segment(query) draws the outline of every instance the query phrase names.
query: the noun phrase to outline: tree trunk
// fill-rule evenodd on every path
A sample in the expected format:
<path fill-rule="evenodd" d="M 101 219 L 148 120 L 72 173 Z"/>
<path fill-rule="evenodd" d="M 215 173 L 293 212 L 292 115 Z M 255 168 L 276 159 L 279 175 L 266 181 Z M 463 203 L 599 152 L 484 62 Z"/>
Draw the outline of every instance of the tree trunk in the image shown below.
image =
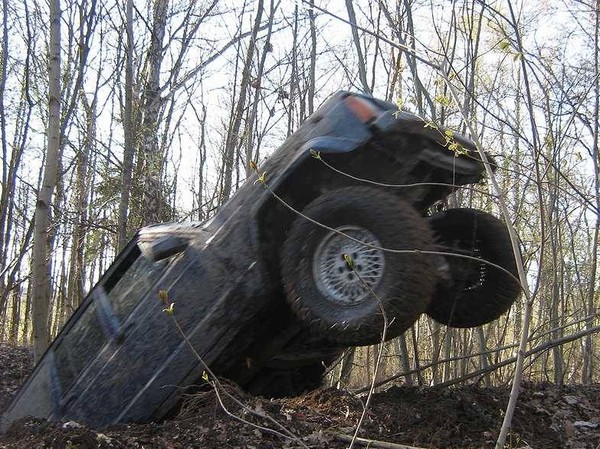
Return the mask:
<path fill-rule="evenodd" d="M 0 269 L 4 268 L 6 262 L 5 245 L 5 230 L 8 224 L 6 221 L 6 214 L 8 207 L 8 200 L 12 193 L 9 189 L 10 185 L 8 183 L 9 178 L 8 167 L 8 147 L 7 142 L 5 101 L 4 97 L 7 75 L 9 43 L 8 20 L 8 4 L 7 0 L 2 0 L 2 49 L 0 71 L 0 136 L 1 140 L 0 144 L 2 153 L 1 157 L 2 163 L 2 174 L 0 190 Z M 0 298 L 4 296 L 4 288 L 3 277 L 0 277 Z"/>
<path fill-rule="evenodd" d="M 358 34 L 357 23 L 352 0 L 345 0 L 346 8 L 348 13 L 349 21 L 351 24 L 351 31 L 357 56 L 357 68 L 362 91 L 368 94 L 372 94 L 372 89 L 367 80 L 366 65 L 366 61 L 363 54 L 360 39 Z"/>
<path fill-rule="evenodd" d="M 159 120 L 162 107 L 160 76 L 163 54 L 163 43 L 166 26 L 167 13 L 169 2 L 162 0 L 155 0 L 154 6 L 150 48 L 148 52 L 147 69 L 148 73 L 143 94 L 143 114 L 141 144 L 144 163 L 143 181 L 142 225 L 164 221 L 165 215 L 161 178 L 162 174 L 163 156 L 160 151 L 158 136 Z"/>
<path fill-rule="evenodd" d="M 596 0 L 594 16 L 594 46 L 593 50 L 594 58 L 594 99 L 592 123 L 593 123 L 592 148 L 591 154 L 594 168 L 594 181 L 595 203 L 597 210 L 600 210 L 600 153 L 599 148 L 600 134 L 600 0 Z M 600 228 L 600 217 L 596 216 L 593 230 L 589 287 L 586 293 L 586 314 L 588 318 L 586 322 L 586 328 L 591 329 L 594 324 L 594 316 L 597 316 L 597 309 L 595 304 L 597 271 L 598 267 L 598 251 Z M 587 385 L 592 383 L 595 369 L 594 358 L 594 340 L 592 334 L 588 334 L 584 339 L 583 346 L 583 365 L 582 382 Z"/>
<path fill-rule="evenodd" d="M 202 115 L 198 116 L 198 120 L 200 128 L 200 134 L 198 148 L 198 192 L 196 197 L 198 213 L 197 218 L 200 221 L 204 221 L 208 214 L 205 214 L 204 209 L 204 182 L 207 155 L 206 148 L 206 125 L 207 109 L 205 105 L 202 105 Z"/>
<path fill-rule="evenodd" d="M 35 362 L 39 360 L 50 343 L 49 324 L 50 281 L 51 277 L 51 259 L 48 251 L 49 243 L 48 239 L 51 222 L 52 199 L 57 180 L 57 169 L 59 165 L 59 153 L 61 142 L 60 124 L 61 104 L 61 86 L 60 29 L 61 13 L 60 0 L 50 0 L 49 86 L 48 113 L 47 146 L 45 165 L 42 183 L 39 189 L 35 212 L 35 220 L 33 250 L 32 255 L 32 276 L 31 283 L 32 291 L 33 345 Z"/>
<path fill-rule="evenodd" d="M 287 126 L 287 136 L 289 136 L 293 133 L 295 128 L 294 112 L 296 99 L 300 97 L 299 92 L 298 67 L 298 44 L 297 46 L 298 39 L 298 5 L 296 5 L 294 9 L 293 35 L 292 44 L 292 49 L 291 72 L 290 79 L 289 100 L 289 104 Z"/>
<path fill-rule="evenodd" d="M 124 133 L 123 161 L 122 174 L 122 187 L 120 196 L 118 216 L 118 250 L 123 249 L 127 242 L 128 232 L 127 226 L 128 222 L 129 207 L 132 184 L 133 162 L 136 143 L 136 130 L 134 124 L 133 99 L 133 47 L 134 43 L 133 32 L 133 0 L 127 0 L 126 7 L 126 50 L 125 73 L 125 94 L 124 107 L 122 112 Z"/>
<path fill-rule="evenodd" d="M 400 365 L 403 372 L 407 373 L 404 377 L 404 381 L 407 386 L 414 386 L 413 378 L 413 374 L 410 373 L 411 368 L 410 363 L 410 358 L 407 344 L 406 339 L 406 334 L 401 334 L 397 339 L 397 344 L 399 353 Z"/>
<path fill-rule="evenodd" d="M 264 0 L 259 0 L 256 9 L 256 14 L 251 36 L 249 41 L 240 83 L 240 92 L 238 97 L 238 101 L 234 109 L 227 135 L 225 146 L 222 187 L 219 197 L 219 204 L 224 203 L 230 196 L 232 192 L 234 167 L 237 158 L 236 155 L 239 145 L 239 138 L 242 120 L 246 103 L 247 94 L 250 83 L 251 68 L 255 50 L 257 37 L 261 22 L 264 8 Z M 256 80 L 255 88 L 260 89 L 260 80 Z"/>
<path fill-rule="evenodd" d="M 314 7 L 314 0 L 310 0 L 308 13 L 309 15 L 311 46 L 310 55 L 309 74 L 308 87 L 308 115 L 312 115 L 314 111 L 314 100 L 316 85 L 316 64 L 317 44 L 317 40 Z"/>
<path fill-rule="evenodd" d="M 253 160 L 258 161 L 259 154 L 258 149 L 254 153 L 254 139 L 255 125 L 258 114 L 258 108 L 261 96 L 260 88 L 255 88 L 251 109 L 247 120 L 246 143 L 246 176 L 249 176 L 253 170 L 249 163 Z M 267 34 L 264 43 L 260 60 L 258 66 L 256 78 L 259 84 L 262 79 L 267 55 L 272 49 L 271 39 L 273 23 L 276 7 L 274 0 L 271 0 L 269 13 Z"/>
<path fill-rule="evenodd" d="M 26 53 L 22 76 L 22 92 L 15 116 L 15 123 L 12 140 L 12 145 L 8 145 L 6 116 L 7 112 L 4 97 L 8 63 L 9 43 L 7 2 L 3 0 L 3 23 L 2 64 L 0 78 L 0 116 L 2 155 L 2 178 L 0 186 L 0 271 L 4 274 L 0 276 L 0 305 L 8 306 L 8 297 L 12 295 L 15 272 L 20 270 L 22 257 L 18 254 L 19 264 L 11 263 L 9 249 L 11 243 L 17 246 L 14 229 L 15 224 L 14 219 L 16 188 L 30 129 L 29 125 L 33 106 L 33 102 L 29 96 L 29 87 L 31 55 L 29 51 Z M 28 13 L 27 6 L 25 6 L 25 27 L 28 45 L 33 45 L 30 30 L 30 18 Z M 7 279 L 4 275 L 12 264 L 11 273 Z"/>
<path fill-rule="evenodd" d="M 340 372 L 336 386 L 338 388 L 347 388 L 349 384 L 354 363 L 356 348 L 352 347 L 347 349 L 340 363 Z"/>
<path fill-rule="evenodd" d="M 442 329 L 441 325 L 432 319 L 428 318 L 427 320 L 429 325 L 430 332 L 431 346 L 431 361 L 433 365 L 432 370 L 432 384 L 436 385 L 442 382 L 442 375 L 440 367 L 437 362 L 440 360 L 441 356 L 443 340 L 441 337 L 441 333 Z"/>
<path fill-rule="evenodd" d="M 480 369 L 487 372 L 489 368 L 489 358 L 486 335 L 483 328 L 481 326 L 476 329 L 479 349 L 480 354 L 481 354 L 479 358 L 480 362 Z M 484 385 L 487 387 L 491 387 L 492 385 L 491 379 L 489 374 L 484 374 L 483 379 Z"/>
<path fill-rule="evenodd" d="M 96 139 L 96 97 L 90 105 L 83 90 L 80 97 L 86 113 L 86 138 L 76 157 L 74 197 L 74 218 L 71 250 L 70 257 L 68 275 L 66 312 L 68 317 L 80 305 L 83 299 L 83 292 L 84 251 L 88 202 L 88 186 L 87 179 L 88 175 L 89 157 Z"/>
<path fill-rule="evenodd" d="M 431 96 L 425 87 L 419 74 L 417 60 L 415 53 L 416 44 L 414 23 L 413 18 L 413 2 L 409 0 L 396 1 L 396 8 L 395 19 L 391 14 L 387 7 L 380 1 L 380 6 L 385 17 L 388 22 L 393 34 L 403 47 L 411 49 L 411 51 L 401 50 L 404 55 L 412 77 L 412 89 L 414 89 L 414 97 L 419 115 L 433 118 L 435 121 L 435 105 Z M 401 57 L 401 53 L 398 56 L 398 65 L 400 65 Z M 427 102 L 428 110 L 425 110 L 424 102 Z M 403 9 L 405 14 L 402 14 Z"/>

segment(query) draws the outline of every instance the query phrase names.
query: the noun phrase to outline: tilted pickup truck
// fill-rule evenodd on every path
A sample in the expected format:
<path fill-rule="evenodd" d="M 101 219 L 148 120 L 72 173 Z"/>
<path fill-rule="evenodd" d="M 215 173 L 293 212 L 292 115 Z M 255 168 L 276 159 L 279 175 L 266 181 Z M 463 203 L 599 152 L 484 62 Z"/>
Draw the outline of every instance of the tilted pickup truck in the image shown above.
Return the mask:
<path fill-rule="evenodd" d="M 2 430 L 16 419 L 29 415 L 55 420 L 76 420 L 96 427 L 119 422 L 141 422 L 161 419 L 175 407 L 186 388 L 201 383 L 206 367 L 216 374 L 232 380 L 251 393 L 273 396 L 297 394 L 320 385 L 326 364 L 332 362 L 346 347 L 371 344 L 398 336 L 413 325 L 423 313 L 450 327 L 474 327 L 493 321 L 508 310 L 520 293 L 509 235 L 503 222 L 478 209 L 447 209 L 447 197 L 465 185 L 481 182 L 485 170 L 480 155 L 470 140 L 432 125 L 392 104 L 363 95 L 338 92 L 304 122 L 211 219 L 203 223 L 165 224 L 140 229 L 84 300 L 41 359 L 2 418 Z M 185 338 L 163 310 L 170 305 Z"/>

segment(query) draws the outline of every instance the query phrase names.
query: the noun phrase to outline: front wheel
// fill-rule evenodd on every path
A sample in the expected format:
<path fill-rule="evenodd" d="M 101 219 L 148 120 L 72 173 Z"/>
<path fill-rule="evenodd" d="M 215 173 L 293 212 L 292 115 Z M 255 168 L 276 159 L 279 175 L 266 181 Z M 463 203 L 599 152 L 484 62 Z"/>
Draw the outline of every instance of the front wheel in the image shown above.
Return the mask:
<path fill-rule="evenodd" d="M 432 233 L 425 219 L 421 217 L 411 205 L 391 194 L 373 188 L 349 187 L 325 193 L 309 204 L 302 213 L 308 218 L 299 216 L 289 229 L 281 254 L 282 279 L 288 301 L 297 316 L 312 329 L 317 329 L 327 340 L 344 345 L 363 345 L 375 343 L 381 340 L 384 324 L 387 319 L 386 338 L 395 337 L 411 326 L 426 309 L 435 284 L 430 278 L 432 271 L 432 258 L 419 251 L 432 248 Z"/>
<path fill-rule="evenodd" d="M 448 210 L 430 217 L 429 222 L 436 236 L 436 242 L 440 250 L 450 254 L 444 257 L 444 271 L 426 313 L 437 322 L 453 327 L 463 328 L 480 326 L 498 318 L 508 310 L 520 294 L 520 285 L 517 279 L 517 271 L 509 234 L 505 224 L 495 217 L 482 211 L 466 208 Z"/>

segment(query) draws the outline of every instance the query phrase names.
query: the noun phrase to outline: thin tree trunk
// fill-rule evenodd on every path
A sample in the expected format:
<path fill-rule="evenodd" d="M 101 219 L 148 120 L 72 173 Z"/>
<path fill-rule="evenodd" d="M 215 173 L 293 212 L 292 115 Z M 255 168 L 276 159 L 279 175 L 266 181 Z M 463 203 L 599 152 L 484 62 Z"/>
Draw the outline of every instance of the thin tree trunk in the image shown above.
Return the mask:
<path fill-rule="evenodd" d="M 314 0 L 310 0 L 308 13 L 309 17 L 310 34 L 311 42 L 310 59 L 309 70 L 308 93 L 308 115 L 311 115 L 314 111 L 314 100 L 316 85 L 316 64 L 317 42 L 314 7 Z"/>
<path fill-rule="evenodd" d="M 163 159 L 159 146 L 158 135 L 159 122 L 162 105 L 160 81 L 160 75 L 163 56 L 163 43 L 166 27 L 167 13 L 169 2 L 162 0 L 155 0 L 153 6 L 153 22 L 150 47 L 148 52 L 147 69 L 148 73 L 143 94 L 143 108 L 144 118 L 142 124 L 142 133 L 141 140 L 143 157 L 145 166 L 143 173 L 143 198 L 142 225 L 164 221 L 164 204 L 161 184 Z"/>
<path fill-rule="evenodd" d="M 440 336 L 441 332 L 441 325 L 432 319 L 428 318 L 427 320 L 429 324 L 430 333 L 432 349 L 431 350 L 431 360 L 433 364 L 432 373 L 432 384 L 436 385 L 442 382 L 442 377 L 441 370 L 437 362 L 440 358 L 442 347 L 443 340 Z"/>
<path fill-rule="evenodd" d="M 417 333 L 417 325 L 413 325 L 411 328 L 411 338 L 413 353 L 413 366 L 414 366 L 413 370 L 416 371 L 417 377 L 417 384 L 420 386 L 425 384 L 424 378 L 421 369 L 421 362 L 419 354 L 419 339 Z"/>
<path fill-rule="evenodd" d="M 202 105 L 202 115 L 199 119 L 200 127 L 200 141 L 198 147 L 199 166 L 198 167 L 198 192 L 197 194 L 198 220 L 203 221 L 206 217 L 204 210 L 204 180 L 206 161 L 206 127 L 205 125 L 207 113 L 207 109 L 205 105 Z"/>
<path fill-rule="evenodd" d="M 80 305 L 83 299 L 83 281 L 85 232 L 86 228 L 88 201 L 88 186 L 87 182 L 89 159 L 96 137 L 96 98 L 90 105 L 85 94 L 82 90 L 81 98 L 86 114 L 86 139 L 77 155 L 76 164 L 74 195 L 75 222 L 73 224 L 72 244 L 69 265 L 67 291 L 66 297 L 68 302 L 65 306 L 70 310 L 66 311 L 68 316 Z"/>
<path fill-rule="evenodd" d="M 338 388 L 346 388 L 349 384 L 354 363 L 356 348 L 352 347 L 347 349 L 340 363 L 340 372 L 336 386 Z"/>
<path fill-rule="evenodd" d="M 130 199 L 131 195 L 133 168 L 133 162 L 136 144 L 136 134 L 133 107 L 133 48 L 134 44 L 133 31 L 133 0 L 127 0 L 126 5 L 126 50 L 125 73 L 125 96 L 123 112 L 124 143 L 123 152 L 122 186 L 119 204 L 118 221 L 118 250 L 121 250 L 126 245 L 128 234 L 127 229 Z"/>
<path fill-rule="evenodd" d="M 9 189 L 9 168 L 7 164 L 8 158 L 5 101 L 4 97 L 7 75 L 9 44 L 8 19 L 8 4 L 7 0 L 2 0 L 2 49 L 0 71 L 0 131 L 2 159 L 2 175 L 0 189 L 0 269 L 4 268 L 6 260 L 5 247 L 5 231 L 8 224 L 6 221 L 6 214 L 8 206 L 8 200 L 12 193 Z M 3 278 L 0 278 L 0 297 L 4 296 L 3 287 Z"/>
<path fill-rule="evenodd" d="M 448 327 L 446 330 L 443 342 L 443 358 L 450 361 L 454 339 L 455 329 Z M 444 382 L 448 381 L 452 376 L 452 362 L 448 362 L 443 365 L 443 373 L 442 378 Z"/>
<path fill-rule="evenodd" d="M 47 146 L 45 166 L 42 183 L 39 189 L 35 212 L 34 242 L 32 256 L 32 275 L 31 284 L 32 290 L 33 346 L 35 362 L 39 360 L 50 342 L 49 321 L 51 264 L 50 253 L 48 253 L 52 206 L 52 198 L 56 186 L 61 140 L 60 126 L 61 100 L 60 17 L 61 13 L 60 0 L 50 0 L 50 7 L 49 84 Z"/>
<path fill-rule="evenodd" d="M 479 326 L 476 330 L 477 334 L 477 338 L 479 346 L 479 351 L 481 355 L 479 359 L 480 361 L 480 369 L 488 371 L 489 365 L 489 357 L 487 345 L 487 339 L 483 327 Z M 483 378 L 484 384 L 486 387 L 490 387 L 492 385 L 490 375 L 486 374 Z"/>
<path fill-rule="evenodd" d="M 397 344 L 399 353 L 400 365 L 403 372 L 408 373 L 404 377 L 404 381 L 407 386 L 414 386 L 413 376 L 411 372 L 410 362 L 410 358 L 407 344 L 406 339 L 406 335 L 404 333 L 397 338 Z"/>
<path fill-rule="evenodd" d="M 30 62 L 31 56 L 29 50 L 26 54 L 21 87 L 21 96 L 16 113 L 13 138 L 10 153 L 8 149 L 7 140 L 6 106 L 4 102 L 4 95 L 7 72 L 9 41 L 7 17 L 7 2 L 3 0 L 3 24 L 2 63 L 0 79 L 0 118 L 2 153 L 2 177 L 0 188 L 0 272 L 5 273 L 10 261 L 9 247 L 14 240 L 14 218 L 16 189 L 19 172 L 21 168 L 23 155 L 26 147 L 30 128 L 29 124 L 33 106 L 33 102 L 29 96 Z M 11 275 L 7 280 L 3 274 L 0 278 L 0 305 L 7 306 L 12 287 Z M 25 26 L 27 43 L 31 48 L 33 44 L 30 29 L 30 18 L 28 12 L 27 5 L 25 5 Z M 19 265 L 14 267 L 11 272 L 20 269 L 20 260 Z"/>
<path fill-rule="evenodd" d="M 600 0 L 596 0 L 595 4 L 594 31 L 594 76 L 595 80 L 594 84 L 593 131 L 592 155 L 594 171 L 594 186 L 596 205 L 597 210 L 600 210 L 600 153 L 599 149 L 600 131 Z M 596 288 L 596 283 L 598 264 L 598 251 L 600 228 L 600 217 L 596 215 L 596 220 L 593 230 L 589 286 L 586 297 L 586 314 L 589 318 L 586 323 L 586 328 L 591 329 L 594 324 Z M 582 382 L 587 385 L 591 384 L 594 381 L 593 376 L 595 370 L 594 357 L 594 337 L 590 334 L 584 338 L 583 348 L 583 365 Z"/>
<path fill-rule="evenodd" d="M 259 0 L 256 9 L 256 14 L 245 60 L 240 83 L 240 91 L 227 134 L 224 155 L 223 180 L 222 188 L 219 197 L 220 205 L 230 197 L 232 191 L 234 166 L 236 162 L 236 155 L 239 144 L 239 138 L 242 120 L 246 103 L 247 94 L 250 83 L 251 68 L 255 50 L 257 37 L 261 22 L 264 8 L 264 0 Z M 260 84 L 256 84 L 256 88 L 260 89 Z"/>
<path fill-rule="evenodd" d="M 31 220 L 28 225 L 22 242 L 18 251 L 14 251 L 17 253 L 17 258 L 9 275 L 7 284 L 11 286 L 9 292 L 13 302 L 13 321 L 11 324 L 11 330 L 10 334 L 13 336 L 14 342 L 18 341 L 20 326 L 21 315 L 20 311 L 22 303 L 25 301 L 23 297 L 21 283 L 17 284 L 15 281 L 21 268 L 22 262 L 27 253 L 27 249 L 30 245 L 34 229 L 34 220 Z M 25 326 L 29 321 L 28 308 L 26 304 L 26 312 L 23 316 L 25 317 Z M 27 332 L 23 331 L 23 340 L 24 344 L 27 340 Z M 27 305 L 29 296 L 27 295 Z"/>
<path fill-rule="evenodd" d="M 255 127 L 258 111 L 258 107 L 261 95 L 260 92 L 260 88 L 256 88 L 254 94 L 251 110 L 248 117 L 246 134 L 247 138 L 246 143 L 246 158 L 245 162 L 246 172 L 246 177 L 250 176 L 252 169 L 250 165 L 254 155 L 254 137 Z M 273 0 L 271 0 L 268 21 L 267 33 L 262 51 L 261 58 L 258 65 L 256 78 L 260 84 L 262 79 L 267 55 L 272 51 L 271 37 L 272 35 L 272 29 L 276 6 Z M 256 153 L 258 156 L 258 148 Z"/>
<path fill-rule="evenodd" d="M 372 94 L 372 90 L 368 83 L 366 69 L 366 61 L 364 57 L 359 36 L 358 33 L 356 17 L 352 0 L 345 0 L 346 8 L 348 13 L 349 21 L 351 24 L 351 31 L 356 52 L 357 58 L 357 68 L 362 91 L 368 94 Z"/>
<path fill-rule="evenodd" d="M 417 59 L 415 55 L 415 33 L 412 6 L 413 4 L 411 0 L 396 1 L 396 18 L 395 20 L 383 2 L 378 2 L 396 38 L 404 48 L 409 48 L 413 51 L 400 50 L 405 54 L 406 60 L 412 76 L 414 93 L 417 109 L 419 115 L 431 117 L 434 121 L 436 111 L 435 104 L 430 94 L 423 84 L 418 69 Z M 405 20 L 402 16 L 402 7 L 406 14 Z M 429 110 L 425 110 L 424 102 L 426 102 Z M 398 59 L 402 58 L 399 54 Z M 408 40 L 405 36 L 408 36 Z"/>
<path fill-rule="evenodd" d="M 19 332 L 21 316 L 21 307 L 22 301 L 21 294 L 22 292 L 15 289 L 11 291 L 10 299 L 12 303 L 12 315 L 10 323 L 10 327 L 6 326 L 8 330 L 8 341 L 14 344 L 19 344 Z"/>
<path fill-rule="evenodd" d="M 298 66 L 298 47 L 297 43 L 298 37 L 298 6 L 296 5 L 294 9 L 293 35 L 292 44 L 292 52 L 291 71 L 290 80 L 289 103 L 287 127 L 287 136 L 290 136 L 293 132 L 295 127 L 294 114 L 295 104 L 297 97 L 299 98 Z"/>

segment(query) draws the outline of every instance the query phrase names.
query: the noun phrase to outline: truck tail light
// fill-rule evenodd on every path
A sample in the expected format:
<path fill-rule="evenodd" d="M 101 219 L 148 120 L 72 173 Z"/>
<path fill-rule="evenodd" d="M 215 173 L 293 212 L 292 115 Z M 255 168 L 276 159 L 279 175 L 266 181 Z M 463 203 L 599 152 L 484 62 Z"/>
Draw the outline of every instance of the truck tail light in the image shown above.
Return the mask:
<path fill-rule="evenodd" d="M 354 96 L 349 96 L 345 98 L 345 102 L 348 107 L 357 117 L 362 123 L 367 123 L 377 118 L 378 114 L 378 110 L 372 103 L 367 100 L 360 97 Z"/>

